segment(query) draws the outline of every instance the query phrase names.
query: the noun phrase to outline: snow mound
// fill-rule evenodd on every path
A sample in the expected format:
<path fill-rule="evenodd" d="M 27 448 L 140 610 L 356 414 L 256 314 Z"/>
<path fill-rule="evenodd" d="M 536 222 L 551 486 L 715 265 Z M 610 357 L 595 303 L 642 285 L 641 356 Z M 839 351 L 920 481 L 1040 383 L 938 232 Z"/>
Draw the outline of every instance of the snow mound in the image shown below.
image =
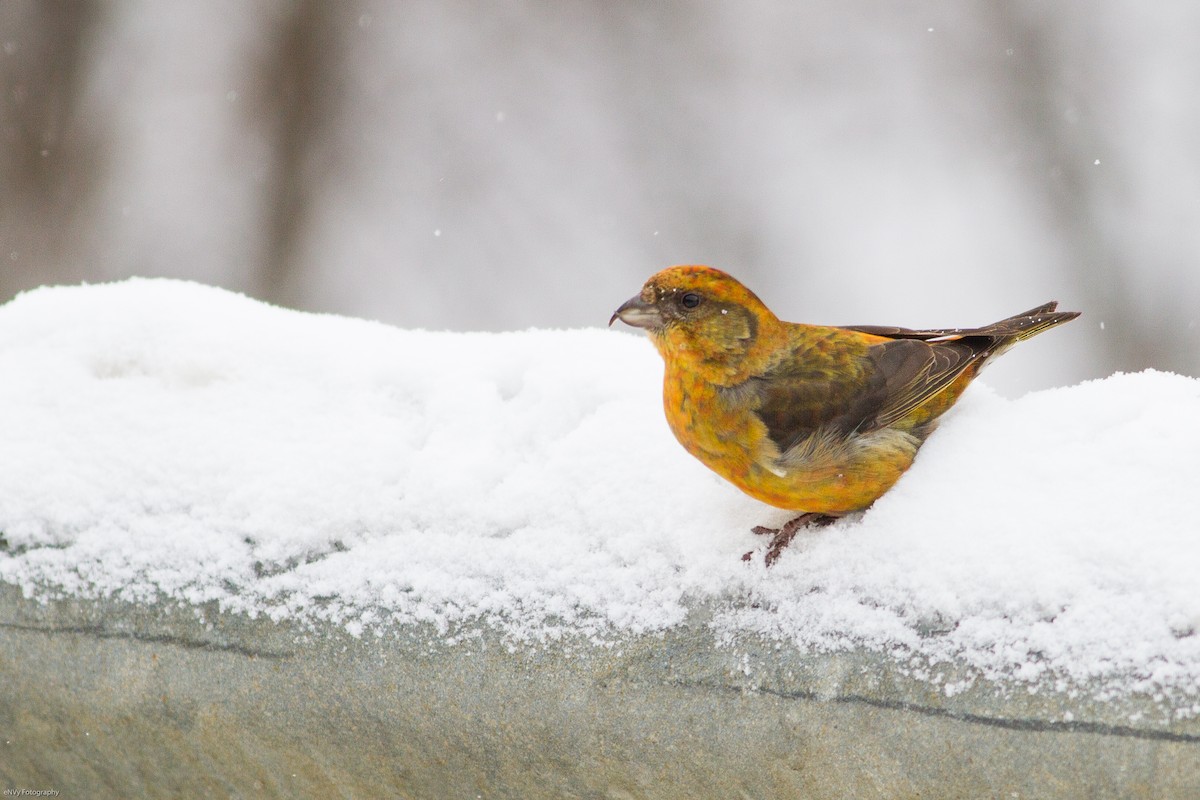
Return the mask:
<path fill-rule="evenodd" d="M 659 631 L 681 624 L 696 606 L 708 607 L 717 639 L 752 632 L 823 650 L 862 646 L 931 659 L 958 659 L 990 676 L 1100 678 L 1140 687 L 1193 687 L 1200 679 L 1200 504 L 1200 380 L 1161 373 L 1129 374 L 1007 401 L 976 385 L 946 419 L 903 480 L 868 512 L 801 535 L 772 570 L 739 557 L 765 544 L 748 529 L 789 517 L 742 495 L 686 455 L 665 428 L 660 401 L 661 362 L 642 337 L 608 330 L 536 331 L 502 334 L 436 333 L 277 309 L 210 287 L 167 280 L 132 280 L 114 285 L 39 289 L 0 307 L 0 579 L 39 597 L 62 594 L 147 601 L 166 598 L 277 618 L 333 620 L 354 632 L 427 622 L 452 635 L 460 623 L 484 621 L 521 640 L 580 634 L 598 638 Z"/>

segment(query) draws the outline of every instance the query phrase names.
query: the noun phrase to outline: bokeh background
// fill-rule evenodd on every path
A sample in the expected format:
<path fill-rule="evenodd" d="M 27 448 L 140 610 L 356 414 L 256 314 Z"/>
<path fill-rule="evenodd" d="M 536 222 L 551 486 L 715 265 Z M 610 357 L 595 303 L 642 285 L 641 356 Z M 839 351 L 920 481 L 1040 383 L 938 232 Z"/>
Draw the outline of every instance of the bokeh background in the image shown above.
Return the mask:
<path fill-rule="evenodd" d="M 984 380 L 1007 394 L 1148 367 L 1200 374 L 1200 5 L 1186 0 L 965 0 L 895 3 L 858 0 L 682 2 L 633 0 L 326 2 L 315 0 L 3 0 L 0 4 L 0 301 L 33 286 L 149 275 L 195 279 L 290 307 L 368 317 L 405 327 L 488 330 L 599 325 L 659 267 L 686 262 L 717 265 L 742 278 L 784 318 L 825 324 L 980 325 L 1053 298 L 1086 316 L 1000 360 Z"/>

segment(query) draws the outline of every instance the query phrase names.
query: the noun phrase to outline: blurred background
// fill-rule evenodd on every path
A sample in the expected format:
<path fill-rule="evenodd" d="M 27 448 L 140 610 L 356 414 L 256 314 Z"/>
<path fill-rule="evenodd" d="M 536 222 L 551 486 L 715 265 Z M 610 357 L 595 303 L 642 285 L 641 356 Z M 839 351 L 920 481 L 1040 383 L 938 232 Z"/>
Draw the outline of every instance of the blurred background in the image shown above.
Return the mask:
<path fill-rule="evenodd" d="M 832 324 L 969 325 L 986 323 L 1053 298 L 1086 315 L 998 362 L 984 379 L 1005 394 L 1149 367 L 1200 375 L 1200 5 L 1186 0 L 964 0 L 894 4 L 859 0 L 683 2 L 626 0 L 337 2 L 265 0 L 3 0 L 0 4 L 0 302 L 33 286 L 149 275 L 194 279 L 289 307 L 367 317 L 406 327 L 465 330 L 598 326 L 656 270 L 673 263 L 707 263 L 735 273 L 786 319 Z"/>

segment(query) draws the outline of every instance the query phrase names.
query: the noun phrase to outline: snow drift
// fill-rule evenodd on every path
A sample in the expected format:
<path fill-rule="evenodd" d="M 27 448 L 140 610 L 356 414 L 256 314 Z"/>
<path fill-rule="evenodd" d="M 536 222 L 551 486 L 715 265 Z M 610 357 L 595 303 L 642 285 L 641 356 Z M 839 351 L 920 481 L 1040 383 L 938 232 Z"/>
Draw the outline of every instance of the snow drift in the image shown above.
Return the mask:
<path fill-rule="evenodd" d="M 0 307 L 0 578 L 39 598 L 60 594 L 208 603 L 236 612 L 338 622 L 355 635 L 428 622 L 452 638 L 464 623 L 495 625 L 515 642 L 577 635 L 600 641 L 669 629 L 702 605 L 717 642 L 750 632 L 821 650 L 865 647 L 929 661 L 956 659 L 993 678 L 1098 680 L 1132 689 L 1172 689 L 1195 697 L 1200 676 L 1200 380 L 1162 373 L 1124 375 L 1006 401 L 977 384 L 948 416 L 900 483 L 867 512 L 801 535 L 772 570 L 739 557 L 765 544 L 748 529 L 789 517 L 740 494 L 686 455 L 667 431 L 660 404 L 661 363 L 640 336 L 605 330 L 538 331 L 504 334 L 434 333 L 282 310 L 210 287 L 165 280 L 133 280 L 118 284 L 37 290 Z"/>

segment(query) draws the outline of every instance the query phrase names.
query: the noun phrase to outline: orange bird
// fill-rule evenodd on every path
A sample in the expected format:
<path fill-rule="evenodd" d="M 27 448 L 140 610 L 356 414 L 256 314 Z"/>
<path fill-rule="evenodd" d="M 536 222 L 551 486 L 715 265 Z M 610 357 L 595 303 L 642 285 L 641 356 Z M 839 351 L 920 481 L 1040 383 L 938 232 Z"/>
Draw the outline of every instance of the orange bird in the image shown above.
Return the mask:
<path fill-rule="evenodd" d="M 984 327 L 918 330 L 877 326 L 826 327 L 781 321 L 748 289 L 725 272 L 706 266 L 672 266 L 650 277 L 639 294 L 620 306 L 611 318 L 645 330 L 665 361 L 664 404 L 668 425 L 685 449 L 714 471 L 760 501 L 801 514 L 778 530 L 756 527 L 754 532 L 773 535 L 764 560 L 770 566 L 800 529 L 809 524 L 825 524 L 842 515 L 865 509 L 892 487 L 912 463 L 919 447 L 989 359 L 1026 339 L 1077 317 L 1079 312 L 1056 312 L 1055 301 Z"/>

